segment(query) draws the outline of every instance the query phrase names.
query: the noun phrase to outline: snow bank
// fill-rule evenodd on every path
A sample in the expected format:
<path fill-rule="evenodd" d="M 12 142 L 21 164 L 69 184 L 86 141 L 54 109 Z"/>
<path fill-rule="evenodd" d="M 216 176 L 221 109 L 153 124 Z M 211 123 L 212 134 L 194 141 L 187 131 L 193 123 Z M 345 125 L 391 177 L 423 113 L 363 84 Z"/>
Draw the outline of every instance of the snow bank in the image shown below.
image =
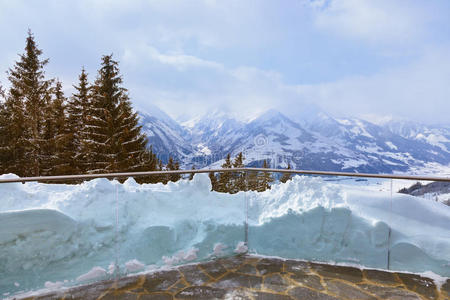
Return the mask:
<path fill-rule="evenodd" d="M 442 204 L 406 195 L 394 194 L 392 201 L 389 192 L 378 191 L 372 186 L 365 187 L 348 184 L 327 182 L 319 178 L 297 176 L 287 183 L 273 186 L 271 190 L 262 193 L 250 192 L 231 195 L 213 192 L 207 174 L 197 174 L 192 181 L 180 181 L 176 183 L 139 185 L 131 178 L 122 184 L 104 179 L 97 179 L 77 185 L 22 183 L 1 184 L 0 233 L 0 294 L 25 290 L 74 284 L 112 277 L 118 272 L 123 274 L 158 267 L 202 260 L 249 250 L 259 254 L 311 260 L 354 263 L 376 268 L 386 268 L 388 261 L 388 246 L 390 246 L 390 269 L 416 272 L 431 271 L 445 277 L 450 276 L 450 208 Z M 249 244 L 245 245 L 244 221 L 249 218 Z"/>

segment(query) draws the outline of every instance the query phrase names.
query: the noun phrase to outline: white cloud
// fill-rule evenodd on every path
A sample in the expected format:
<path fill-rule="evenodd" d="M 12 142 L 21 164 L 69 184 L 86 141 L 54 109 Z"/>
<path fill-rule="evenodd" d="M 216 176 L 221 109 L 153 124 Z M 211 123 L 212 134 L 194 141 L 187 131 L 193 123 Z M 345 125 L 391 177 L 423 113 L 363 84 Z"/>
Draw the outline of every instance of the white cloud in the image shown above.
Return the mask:
<path fill-rule="evenodd" d="M 174 53 L 164 54 L 159 51 L 154 47 L 147 45 L 142 45 L 131 49 L 127 48 L 124 52 L 123 59 L 124 63 L 132 64 L 137 65 L 142 65 L 145 61 L 149 59 L 163 64 L 171 66 L 177 69 L 177 70 L 184 71 L 189 68 L 196 67 L 204 68 L 221 69 L 223 68 L 222 64 L 212 61 L 205 60 L 194 56 L 181 53 Z"/>
<path fill-rule="evenodd" d="M 216 107 L 227 107 L 236 112 L 244 119 L 269 108 L 275 108 L 291 116 L 299 114 L 304 110 L 306 105 L 314 103 L 322 107 L 327 111 L 337 116 L 357 116 L 377 122 L 396 117 L 431 122 L 448 122 L 448 116 L 441 111 L 448 109 L 450 94 L 450 46 L 442 49 L 431 49 L 414 64 L 388 69 L 373 75 L 365 76 L 354 76 L 330 82 L 307 85 L 286 84 L 281 73 L 251 67 L 225 68 L 215 68 L 197 79 L 208 81 L 207 77 L 220 79 L 210 81 L 213 90 L 192 89 L 188 90 L 176 89 L 169 90 L 145 86 L 139 93 L 147 95 L 152 101 L 174 116 L 203 113 Z"/>
<path fill-rule="evenodd" d="M 448 1 L 374 0 L 316 0 L 302 6 L 307 0 L 280 2 L 269 1 L 211 0 L 185 1 L 181 0 L 153 1 L 142 0 L 130 1 L 109 0 L 97 1 L 0 1 L 0 27 L 5 28 L 0 58 L 0 81 L 7 86 L 5 71 L 17 58 L 16 53 L 22 52 L 27 28 L 31 27 L 45 56 L 50 58 L 47 75 L 61 77 L 66 87 L 76 82 L 80 67 L 84 65 L 93 80 L 101 55 L 113 52 L 119 61 L 125 84 L 136 105 L 142 107 L 148 102 L 158 105 L 172 115 L 197 114 L 212 108 L 227 106 L 244 115 L 273 107 L 294 114 L 302 110 L 306 102 L 317 103 L 335 115 L 404 115 L 423 120 L 446 120 L 450 106 L 449 76 L 450 46 L 442 46 L 449 42 Z M 49 17 L 42 19 L 44 12 Z"/>
<path fill-rule="evenodd" d="M 412 1 L 372 0 L 330 0 L 328 1 L 313 1 L 311 5 L 315 10 L 315 23 L 318 27 L 335 33 L 344 36 L 361 39 L 371 42 L 401 42 L 410 41 L 422 33 L 427 16 L 426 11 L 421 7 L 417 7 Z"/>
<path fill-rule="evenodd" d="M 437 49 L 429 49 L 427 53 L 415 62 L 405 66 L 389 69 L 370 76 L 355 76 L 331 82 L 314 85 L 300 85 L 295 87 L 299 94 L 306 98 L 315 101 L 333 113 L 340 115 L 392 115 L 412 119 L 424 120 L 428 122 L 448 122 L 448 117 L 441 111 L 447 109 L 450 98 L 450 52 L 450 46 Z"/>

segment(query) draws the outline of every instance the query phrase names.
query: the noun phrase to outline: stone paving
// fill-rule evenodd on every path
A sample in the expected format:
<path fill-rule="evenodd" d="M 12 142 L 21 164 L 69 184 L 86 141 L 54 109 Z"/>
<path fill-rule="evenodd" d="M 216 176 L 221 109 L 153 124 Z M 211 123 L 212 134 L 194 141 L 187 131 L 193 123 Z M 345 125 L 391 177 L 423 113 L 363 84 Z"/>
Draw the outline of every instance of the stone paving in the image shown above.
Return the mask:
<path fill-rule="evenodd" d="M 22 299 L 38 300 L 47 299 L 89 299 L 110 300 L 115 299 L 136 300 L 203 299 L 272 299 L 276 300 L 293 299 L 321 299 L 325 300 L 344 299 L 450 299 L 450 280 L 449 278 L 439 291 L 431 279 L 411 274 L 386 272 L 374 270 L 362 270 L 355 268 L 329 265 L 290 260 L 262 258 L 254 256 L 242 255 L 197 264 L 181 266 L 175 269 L 158 271 L 143 275 L 136 275 L 123 278 L 117 281 L 104 281 L 46 294 Z"/>

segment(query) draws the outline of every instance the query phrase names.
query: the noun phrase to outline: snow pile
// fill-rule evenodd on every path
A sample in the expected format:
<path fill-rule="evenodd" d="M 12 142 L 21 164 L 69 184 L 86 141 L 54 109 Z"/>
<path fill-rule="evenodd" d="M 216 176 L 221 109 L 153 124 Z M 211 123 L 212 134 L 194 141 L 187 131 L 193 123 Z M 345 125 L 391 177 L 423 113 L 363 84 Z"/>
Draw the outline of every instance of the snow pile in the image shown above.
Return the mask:
<path fill-rule="evenodd" d="M 388 263 L 388 245 L 390 250 L 390 269 L 417 272 L 431 271 L 445 277 L 450 276 L 450 206 L 406 195 L 394 194 L 392 201 L 389 192 L 375 190 L 379 187 L 326 182 L 320 178 L 297 176 L 285 184 L 274 185 L 271 190 L 262 193 L 250 192 L 231 195 L 213 192 L 207 174 L 197 174 L 192 181 L 180 181 L 176 183 L 140 185 L 130 178 L 124 184 L 99 178 L 79 185 L 20 183 L 1 184 L 0 233 L 0 294 L 45 287 L 59 287 L 108 278 L 120 273 L 134 272 L 250 251 L 259 254 L 322 261 L 354 263 L 377 268 L 386 268 Z M 244 243 L 245 233 L 244 221 L 249 218 L 249 244 Z"/>

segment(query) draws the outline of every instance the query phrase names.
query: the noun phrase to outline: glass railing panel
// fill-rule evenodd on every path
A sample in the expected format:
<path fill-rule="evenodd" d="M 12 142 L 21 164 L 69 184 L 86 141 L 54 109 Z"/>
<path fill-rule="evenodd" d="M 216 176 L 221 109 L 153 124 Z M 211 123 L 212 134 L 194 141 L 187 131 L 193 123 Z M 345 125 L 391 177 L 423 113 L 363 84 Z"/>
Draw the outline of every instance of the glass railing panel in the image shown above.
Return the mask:
<path fill-rule="evenodd" d="M 260 193 L 254 192 L 251 196 L 249 213 L 250 217 L 249 240 L 250 251 L 265 255 L 325 262 L 337 262 L 351 264 L 359 264 L 372 267 L 387 268 L 388 242 L 388 226 L 382 221 L 377 220 L 371 217 L 379 211 L 389 212 L 390 192 L 386 188 L 385 180 L 375 180 L 328 176 L 295 175 L 285 183 L 276 182 L 272 184 L 271 189 Z M 279 180 L 283 176 L 278 175 Z M 372 200 L 374 194 L 376 199 Z"/>
<path fill-rule="evenodd" d="M 245 210 L 245 192 L 232 194 L 213 191 L 208 174 L 196 174 L 190 181 L 186 175 L 184 179 L 174 182 L 170 181 L 166 184 L 159 183 L 155 184 L 144 183 L 139 185 L 136 181 L 143 180 L 130 178 L 119 186 L 120 215 L 119 219 L 120 247 L 119 264 L 123 272 L 130 273 L 155 270 L 162 267 L 173 266 L 225 257 L 244 251 L 245 234 L 244 230 Z"/>
<path fill-rule="evenodd" d="M 445 277 L 450 277 L 450 207 L 447 201 L 450 197 L 448 182 L 434 182 L 426 181 L 420 182 L 408 180 L 393 180 L 393 189 L 391 225 L 392 229 L 390 248 L 390 269 L 417 272 L 431 271 Z"/>
<path fill-rule="evenodd" d="M 208 174 L 196 174 L 191 181 L 187 178 L 172 182 L 151 184 L 162 179 L 134 178 L 116 180 L 96 179 L 79 184 L 10 183 L 0 185 L 5 198 L 0 215 L 1 220 L 0 263 L 0 295 L 7 296 L 42 289 L 55 289 L 107 280 L 114 280 L 131 273 L 150 271 L 160 268 L 225 257 L 246 252 L 245 220 L 247 194 L 243 191 L 235 191 L 231 194 L 213 191 Z M 235 178 L 243 181 L 245 187 L 245 174 L 234 174 Z"/>
<path fill-rule="evenodd" d="M 336 228 L 330 231 L 334 237 L 334 246 L 340 251 L 335 251 L 332 255 L 331 260 L 340 263 L 356 265 L 373 268 L 388 269 L 388 252 L 390 236 L 390 227 L 391 179 L 337 176 L 330 176 L 324 179 L 329 185 L 339 196 L 339 202 L 335 203 L 331 209 L 329 215 L 331 227 Z"/>
<path fill-rule="evenodd" d="M 285 183 L 274 182 L 270 189 L 262 192 L 249 192 L 249 248 L 251 253 L 312 261 L 358 265 L 365 267 L 414 272 L 423 272 L 430 271 L 445 277 L 449 276 L 450 254 L 450 215 L 449 206 L 442 203 L 446 200 L 436 201 L 437 197 L 420 197 L 397 193 L 401 186 L 396 180 L 375 178 L 320 176 L 305 176 L 297 175 Z"/>
<path fill-rule="evenodd" d="M 97 179 L 79 184 L 74 184 L 70 181 L 64 184 L 30 182 L 25 184 L 17 183 L 5 183 L 0 185 L 2 193 L 2 203 L 0 215 L 0 295 L 4 296 L 42 289 L 55 289 L 65 286 L 71 286 L 112 278 L 108 268 L 115 259 L 114 246 L 115 242 L 114 195 L 111 189 L 112 183 L 106 179 Z"/>
<path fill-rule="evenodd" d="M 293 175 L 288 178 L 279 173 L 247 171 L 224 174 L 197 174 L 190 180 L 188 175 L 176 182 L 170 182 L 171 178 L 139 177 L 119 180 L 97 179 L 84 182 L 52 183 L 1 183 L 2 203 L 0 214 L 0 295 L 7 296 L 44 288 L 54 289 L 106 280 L 113 280 L 128 274 L 223 257 L 249 252 L 263 255 L 322 262 L 352 264 L 366 267 L 415 272 L 431 271 L 448 278 L 450 261 L 450 213 L 446 195 L 437 194 L 434 187 L 424 189 L 423 195 L 398 193 L 401 188 L 411 186 L 414 182 L 401 180 L 332 176 Z M 169 183 L 151 183 L 163 180 Z"/>

